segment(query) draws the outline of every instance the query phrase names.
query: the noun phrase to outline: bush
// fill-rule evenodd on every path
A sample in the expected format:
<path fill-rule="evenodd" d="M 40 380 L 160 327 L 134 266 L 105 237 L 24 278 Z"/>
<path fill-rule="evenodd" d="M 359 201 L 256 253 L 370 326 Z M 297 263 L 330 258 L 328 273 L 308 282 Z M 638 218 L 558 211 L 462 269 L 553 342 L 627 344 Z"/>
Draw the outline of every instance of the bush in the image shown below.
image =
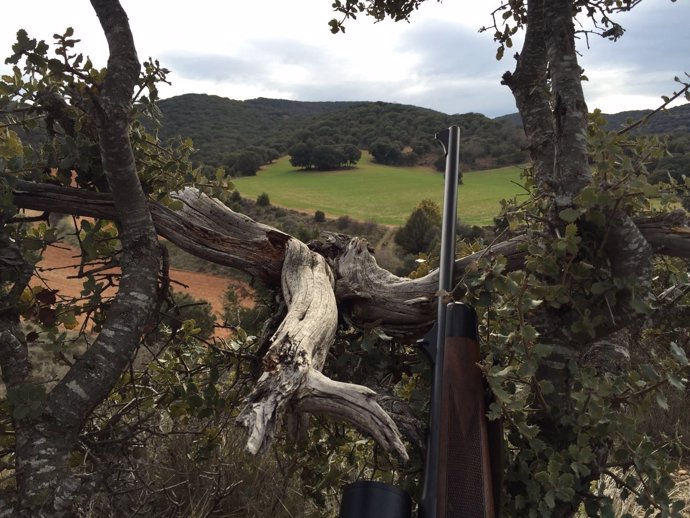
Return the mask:
<path fill-rule="evenodd" d="M 260 206 L 270 206 L 270 199 L 268 194 L 264 192 L 258 196 L 256 200 L 256 204 Z"/>
<path fill-rule="evenodd" d="M 429 252 L 435 242 L 437 242 L 440 236 L 442 215 L 441 210 L 438 204 L 431 200 L 425 199 L 414 210 L 409 217 L 405 225 L 398 230 L 395 236 L 395 242 L 406 252 L 413 255 L 422 252 Z"/>
<path fill-rule="evenodd" d="M 294 236 L 301 241 L 305 243 L 309 242 L 309 241 L 317 239 L 319 235 L 319 231 L 317 229 L 304 227 L 300 224 L 294 232 Z"/>
<path fill-rule="evenodd" d="M 199 330 L 195 335 L 202 339 L 208 339 L 213 336 L 214 332 L 215 318 L 212 312 L 210 304 L 205 300 L 195 298 L 188 294 L 183 292 L 175 292 L 173 295 L 173 303 L 167 302 L 163 305 L 161 321 L 173 329 L 178 329 L 183 326 L 185 321 L 193 320 L 195 328 Z"/>
<path fill-rule="evenodd" d="M 239 191 L 238 190 L 234 190 L 231 194 L 230 199 L 232 202 L 237 202 L 241 201 L 241 196 Z"/>
<path fill-rule="evenodd" d="M 325 214 L 323 211 L 317 210 L 314 215 L 314 220 L 319 223 L 321 223 L 325 222 Z"/>
<path fill-rule="evenodd" d="M 343 215 L 345 216 L 341 216 L 337 219 L 336 224 L 339 230 L 344 230 L 348 228 L 353 222 L 352 218 L 347 215 Z"/>

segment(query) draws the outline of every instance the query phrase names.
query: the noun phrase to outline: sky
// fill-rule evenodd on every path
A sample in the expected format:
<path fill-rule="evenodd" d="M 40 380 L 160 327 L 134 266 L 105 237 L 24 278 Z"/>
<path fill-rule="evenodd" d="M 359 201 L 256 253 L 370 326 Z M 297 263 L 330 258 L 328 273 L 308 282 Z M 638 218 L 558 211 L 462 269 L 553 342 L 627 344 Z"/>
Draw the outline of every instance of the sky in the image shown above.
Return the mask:
<path fill-rule="evenodd" d="M 495 59 L 496 46 L 489 33 L 479 33 L 478 28 L 491 22 L 490 12 L 501 3 L 497 0 L 427 0 L 408 22 L 374 22 L 362 16 L 347 23 L 345 34 L 331 35 L 328 21 L 334 17 L 329 0 L 120 0 L 128 14 L 140 60 L 153 57 L 171 71 L 168 78 L 173 84 L 160 87 L 161 98 L 188 93 L 205 93 L 240 100 L 262 97 L 309 101 L 382 101 L 416 105 L 450 114 L 476 112 L 493 117 L 517 111 L 509 90 L 499 82 L 503 72 L 514 69 L 513 55 L 521 41 L 500 62 Z M 690 72 L 690 0 L 646 0 L 632 11 L 617 18 L 627 31 L 616 44 L 596 37 L 579 41 L 580 63 L 589 79 L 584 86 L 588 107 L 610 113 L 634 109 L 654 108 L 681 86 L 672 79 Z M 5 9 L 0 20 L 0 56 L 8 56 L 17 30 L 24 27 L 31 37 L 51 42 L 54 34 L 73 26 L 77 38 L 82 39 L 78 50 L 91 57 L 95 65 L 106 66 L 107 46 L 99 24 L 88 0 L 31 0 Z M 1 73 L 10 69 L 0 60 Z"/>

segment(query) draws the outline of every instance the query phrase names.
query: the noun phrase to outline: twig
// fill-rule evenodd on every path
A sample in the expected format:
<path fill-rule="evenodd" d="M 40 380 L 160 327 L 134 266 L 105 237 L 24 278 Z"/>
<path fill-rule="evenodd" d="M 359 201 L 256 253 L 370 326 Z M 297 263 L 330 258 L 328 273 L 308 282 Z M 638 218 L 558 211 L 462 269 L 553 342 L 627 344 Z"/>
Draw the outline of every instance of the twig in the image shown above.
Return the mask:
<path fill-rule="evenodd" d="M 646 122 L 654 115 L 662 110 L 672 102 L 690 89 L 690 83 L 685 85 L 682 89 L 667 100 L 660 106 L 634 123 L 618 131 L 617 134 L 621 135 L 628 132 L 638 126 Z"/>

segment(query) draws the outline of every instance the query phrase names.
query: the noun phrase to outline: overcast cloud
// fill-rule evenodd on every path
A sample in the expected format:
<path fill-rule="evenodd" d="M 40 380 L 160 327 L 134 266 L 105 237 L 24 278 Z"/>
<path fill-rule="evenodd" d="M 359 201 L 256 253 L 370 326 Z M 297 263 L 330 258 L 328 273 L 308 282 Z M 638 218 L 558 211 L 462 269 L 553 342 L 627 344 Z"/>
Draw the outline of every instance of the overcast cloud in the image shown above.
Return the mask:
<path fill-rule="evenodd" d="M 495 0 L 446 0 L 441 5 L 431 0 L 423 4 L 410 23 L 373 23 L 365 18 L 349 22 L 346 34 L 331 35 L 327 23 L 332 16 L 329 0 L 261 0 L 221 2 L 210 0 L 122 0 L 131 22 L 140 57 L 153 56 L 172 71 L 169 77 L 173 84 L 160 88 L 163 98 L 186 93 L 210 93 L 234 99 L 268 97 L 310 101 L 384 101 L 411 104 L 450 113 L 480 112 L 492 117 L 516 111 L 508 89 L 500 84 L 501 75 L 515 64 L 509 51 L 500 63 L 494 59 L 496 47 L 488 33 L 478 34 L 478 28 L 489 21 L 488 15 L 499 2 Z M 617 44 L 592 38 L 589 51 L 581 39 L 581 64 L 591 81 L 585 85 L 589 108 L 599 107 L 607 112 L 656 107 L 662 95 L 671 94 L 677 87 L 672 78 L 690 71 L 690 30 L 690 0 L 648 0 L 619 19 L 628 31 Z M 5 10 L 0 21 L 0 55 L 8 55 L 17 29 L 26 28 L 31 36 L 50 41 L 53 35 L 71 25 L 83 42 L 81 49 L 103 67 L 107 50 L 98 22 L 88 2 L 36 0 Z"/>

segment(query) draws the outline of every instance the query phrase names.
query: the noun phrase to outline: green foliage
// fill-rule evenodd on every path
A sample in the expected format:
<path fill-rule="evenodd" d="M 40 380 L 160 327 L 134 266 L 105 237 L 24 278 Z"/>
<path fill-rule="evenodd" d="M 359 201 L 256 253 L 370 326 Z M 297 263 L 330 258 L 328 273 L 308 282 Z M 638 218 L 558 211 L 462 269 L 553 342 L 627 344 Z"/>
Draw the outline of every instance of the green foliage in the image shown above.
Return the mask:
<path fill-rule="evenodd" d="M 403 164 L 403 159 L 402 146 L 399 142 L 395 144 L 387 140 L 382 140 L 377 140 L 369 146 L 369 151 L 376 162 L 386 165 L 416 165 L 414 164 Z"/>
<path fill-rule="evenodd" d="M 324 223 L 326 219 L 325 214 L 323 211 L 317 210 L 314 214 L 314 221 L 318 223 Z"/>
<path fill-rule="evenodd" d="M 271 205 L 269 195 L 265 192 L 263 192 L 257 197 L 256 201 L 257 205 L 262 206 L 267 206 Z"/>
<path fill-rule="evenodd" d="M 325 114 L 343 109 L 355 103 L 337 102 L 302 102 L 261 98 L 243 101 L 238 101 L 212 95 L 200 94 L 186 94 L 159 101 L 158 105 L 164 117 L 160 132 L 161 139 L 189 138 L 193 140 L 195 147 L 193 158 L 195 166 L 203 164 L 215 167 L 225 165 L 224 158 L 227 154 L 261 148 L 264 165 L 284 154 L 293 142 L 290 136 L 308 124 L 311 120 Z"/>
<path fill-rule="evenodd" d="M 357 150 L 368 149 L 378 140 L 396 142 L 406 164 L 431 163 L 442 154 L 440 146 L 433 140 L 436 132 L 453 124 L 459 125 L 463 136 L 462 169 L 485 169 L 525 162 L 528 157 L 522 132 L 510 120 L 493 119 L 474 113 L 453 116 L 418 107 L 378 102 L 326 102 L 314 103 L 267 99 L 236 101 L 208 95 L 188 94 L 160 101 L 158 105 L 164 116 L 159 133 L 162 139 L 189 138 L 194 142 L 194 165 L 224 166 L 233 177 L 242 174 L 233 170 L 235 162 L 244 152 L 251 152 L 260 157 L 261 164 L 267 164 L 288 152 L 296 160 L 295 167 L 317 167 L 299 145 L 303 144 L 311 153 L 317 146 L 325 146 L 342 157 L 337 167 L 350 166 L 356 161 Z"/>
<path fill-rule="evenodd" d="M 439 205 L 431 200 L 426 199 L 421 201 L 415 209 L 410 215 L 405 224 L 395 233 L 395 242 L 406 252 L 410 254 L 417 254 L 421 252 L 430 252 L 434 244 L 437 244 L 440 237 L 442 213 Z"/>
<path fill-rule="evenodd" d="M 17 179 L 45 182 L 95 191 L 109 191 L 101 160 L 96 128 L 94 101 L 102 87 L 105 70 L 96 68 L 89 58 L 80 53 L 71 28 L 56 36 L 53 50 L 44 42 L 31 38 L 21 29 L 8 62 L 12 70 L 0 79 L 0 232 L 5 256 L 16 262 L 2 267 L 0 291 L 5 299 L 5 315 L 20 317 L 35 379 L 30 375 L 25 382 L 10 385 L 0 408 L 4 446 L 2 459 L 12 463 L 12 446 L 4 439 L 21 432 L 13 429 L 10 414 L 17 421 L 37 418 L 44 412 L 47 389 L 73 365 L 73 361 L 101 329 L 113 298 L 107 290 L 118 285 L 119 271 L 111 269 L 117 266 L 119 247 L 117 226 L 111 222 L 87 219 L 77 220 L 69 244 L 79 246 L 80 256 L 75 259 L 83 282 L 82 292 L 72 298 L 45 283 L 24 289 L 22 276 L 25 265 L 31 271 L 47 246 L 57 244 L 63 239 L 64 226 L 51 227 L 44 222 L 16 216 L 11 190 Z M 192 151 L 191 141 L 160 142 L 147 128 L 154 128 L 159 117 L 157 83 L 166 80 L 167 71 L 155 60 L 144 63 L 131 107 L 130 139 L 139 178 L 146 194 L 152 199 L 173 207 L 178 203 L 169 194 L 193 183 L 202 185 L 210 191 L 222 194 L 228 187 L 221 170 L 215 171 L 211 183 L 201 170 L 192 168 L 189 158 Z M 147 335 L 148 345 L 162 346 L 175 340 L 197 340 L 202 336 L 210 336 L 210 322 L 206 313 L 196 311 L 180 320 L 166 318 L 166 323 Z M 97 411 L 84 430 L 85 440 L 97 443 L 123 430 L 116 423 L 131 427 L 125 434 L 129 440 L 139 440 L 144 435 L 142 413 L 135 416 L 114 410 L 108 417 Z M 140 387 L 129 386 L 114 395 L 116 408 L 130 388 L 142 398 L 130 406 L 145 413 L 151 411 L 153 400 L 144 380 Z M 207 382 L 202 388 L 202 405 L 192 408 L 192 389 L 188 386 L 184 395 L 195 416 L 217 405 Z M 57 371 L 58 375 L 43 380 L 39 373 Z M 87 471 L 93 467 L 89 461 L 77 466 Z M 132 383 L 133 367 L 123 384 Z M 12 484 L 11 480 L 3 483 L 3 489 Z"/>
<path fill-rule="evenodd" d="M 361 157 L 361 151 L 353 144 L 337 145 L 330 143 L 321 143 L 310 139 L 307 143 L 299 143 L 289 149 L 288 153 L 291 155 L 290 160 L 291 165 L 305 169 L 314 169 L 323 171 L 332 170 L 355 166 Z M 326 142 L 331 142 L 330 139 Z"/>
<path fill-rule="evenodd" d="M 668 496 L 673 484 L 671 475 L 684 447 L 674 428 L 650 432 L 639 424 L 648 420 L 653 408 L 668 412 L 668 390 L 686 391 L 688 373 L 687 351 L 690 347 L 683 324 L 670 322 L 666 333 L 653 326 L 623 344 L 631 348 L 631 364 L 613 369 L 599 365 L 594 341 L 614 325 L 611 308 L 622 308 L 630 314 L 651 319 L 670 303 L 668 288 L 687 277 L 687 264 L 675 265 L 675 279 L 669 279 L 666 265 L 655 263 L 656 286 L 643 292 L 628 279 L 614 276 L 594 228 L 605 229 L 614 208 L 633 215 L 654 213 L 657 208 L 648 199 L 659 195 L 663 208 L 677 201 L 672 185 L 649 185 L 646 161 L 664 151 L 657 138 L 614 134 L 604 130 L 605 120 L 596 112 L 591 122 L 590 147 L 595 186 L 584 188 L 573 207 L 559 212 L 563 224 L 557 237 L 551 238 L 539 222 L 545 221 L 551 204 L 540 197 L 506 207 L 510 227 L 526 233 L 524 270 L 508 271 L 505 257 L 483 257 L 463 278 L 458 290 L 481 314 L 480 334 L 485 338 L 485 370 L 495 398 L 489 409 L 490 418 L 502 417 L 506 428 L 510 458 L 506 481 L 505 516 L 547 517 L 574 512 L 581 503 L 587 516 L 613 516 L 610 498 L 596 493 L 596 480 L 610 476 L 623 490 L 623 498 L 631 498 L 660 516 L 680 516 L 681 506 Z M 690 302 L 685 291 L 682 304 Z M 526 171 L 526 185 L 532 183 Z M 577 356 L 574 351 L 588 351 Z"/>
<path fill-rule="evenodd" d="M 196 299 L 187 293 L 173 293 L 169 300 L 161 307 L 161 324 L 172 330 L 194 336 L 203 340 L 208 340 L 214 335 L 215 318 L 212 313 L 210 305 L 205 301 Z"/>

